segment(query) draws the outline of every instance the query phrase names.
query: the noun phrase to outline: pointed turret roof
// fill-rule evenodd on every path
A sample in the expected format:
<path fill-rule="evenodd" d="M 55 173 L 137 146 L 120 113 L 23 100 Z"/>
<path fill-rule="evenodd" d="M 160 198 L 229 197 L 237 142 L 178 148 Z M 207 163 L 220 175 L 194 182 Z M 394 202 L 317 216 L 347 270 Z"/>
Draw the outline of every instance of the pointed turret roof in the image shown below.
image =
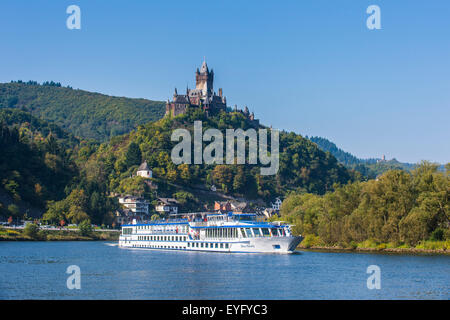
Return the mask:
<path fill-rule="evenodd" d="M 200 72 L 203 73 L 208 72 L 208 67 L 206 61 L 207 60 L 204 60 L 201 67 Z"/>
<path fill-rule="evenodd" d="M 149 171 L 149 170 L 148 166 L 147 161 L 145 161 L 139 166 L 138 171 Z"/>

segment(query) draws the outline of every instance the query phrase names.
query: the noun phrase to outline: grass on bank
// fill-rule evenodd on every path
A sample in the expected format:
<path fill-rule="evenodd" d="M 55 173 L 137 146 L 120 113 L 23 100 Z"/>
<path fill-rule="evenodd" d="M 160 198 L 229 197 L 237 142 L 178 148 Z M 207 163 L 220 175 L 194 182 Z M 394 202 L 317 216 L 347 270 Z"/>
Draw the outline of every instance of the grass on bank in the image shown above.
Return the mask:
<path fill-rule="evenodd" d="M 318 248 L 325 249 L 334 249 L 357 250 L 375 250 L 380 251 L 387 250 L 385 251 L 406 250 L 404 251 L 412 250 L 424 251 L 429 250 L 450 252 L 450 240 L 439 241 L 437 240 L 424 240 L 415 246 L 410 246 L 407 244 L 402 242 L 396 243 L 392 242 L 386 243 L 381 243 L 371 239 L 359 243 L 353 242 L 342 244 L 338 244 L 331 246 L 322 241 L 319 236 L 310 234 L 305 236 L 303 241 L 300 243 L 299 248 L 310 249 Z"/>
<path fill-rule="evenodd" d="M 117 241 L 119 237 L 119 232 L 95 231 L 90 231 L 86 232 L 78 231 L 52 230 L 40 230 L 36 225 L 30 224 L 23 229 L 8 229 L 0 227 L 0 240 L 7 241 L 90 241 L 94 240 L 105 241 Z"/>

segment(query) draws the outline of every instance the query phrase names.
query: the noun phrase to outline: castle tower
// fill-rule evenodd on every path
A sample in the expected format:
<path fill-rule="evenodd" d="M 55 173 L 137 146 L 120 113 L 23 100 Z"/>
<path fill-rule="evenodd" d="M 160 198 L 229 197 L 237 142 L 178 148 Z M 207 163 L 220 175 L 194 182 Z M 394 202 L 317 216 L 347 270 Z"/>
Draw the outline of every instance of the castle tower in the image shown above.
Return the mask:
<path fill-rule="evenodd" d="M 204 96 L 208 96 L 213 94 L 213 84 L 214 74 L 213 70 L 209 71 L 209 70 L 205 60 L 201 65 L 200 72 L 197 68 L 196 75 L 196 89 L 201 89 Z"/>

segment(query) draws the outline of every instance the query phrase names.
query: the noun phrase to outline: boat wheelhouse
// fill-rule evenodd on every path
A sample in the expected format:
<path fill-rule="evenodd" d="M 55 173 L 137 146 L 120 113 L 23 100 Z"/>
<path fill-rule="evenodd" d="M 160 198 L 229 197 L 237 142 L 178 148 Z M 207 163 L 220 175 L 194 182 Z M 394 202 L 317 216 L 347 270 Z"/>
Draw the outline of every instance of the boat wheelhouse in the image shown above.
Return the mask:
<path fill-rule="evenodd" d="M 292 253 L 303 238 L 299 236 L 294 236 L 291 231 L 291 226 L 280 222 L 267 222 L 257 221 L 257 214 L 235 214 L 230 212 L 225 214 L 219 213 L 196 213 L 177 215 L 173 215 L 168 220 L 152 221 L 141 223 L 134 223 L 122 226 L 122 230 L 119 240 L 119 246 L 125 248 L 158 249 L 193 251 L 258 253 Z"/>

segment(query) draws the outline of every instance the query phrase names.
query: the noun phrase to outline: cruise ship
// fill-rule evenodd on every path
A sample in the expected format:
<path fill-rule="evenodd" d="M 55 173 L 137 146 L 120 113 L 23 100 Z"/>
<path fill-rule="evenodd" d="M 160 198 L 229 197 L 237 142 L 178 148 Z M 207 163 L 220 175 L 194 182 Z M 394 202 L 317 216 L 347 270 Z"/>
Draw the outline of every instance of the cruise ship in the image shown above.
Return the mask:
<path fill-rule="evenodd" d="M 126 248 L 191 251 L 239 253 L 279 253 L 288 254 L 294 252 L 299 243 L 303 240 L 303 236 L 294 236 L 291 231 L 291 226 L 282 222 L 262 222 L 257 220 L 257 214 L 240 214 L 229 212 L 231 213 L 198 213 L 186 214 L 181 218 L 172 217 L 163 221 L 150 221 L 146 223 L 138 223 L 134 220 L 132 224 L 123 225 L 119 241 L 119 247 Z"/>

